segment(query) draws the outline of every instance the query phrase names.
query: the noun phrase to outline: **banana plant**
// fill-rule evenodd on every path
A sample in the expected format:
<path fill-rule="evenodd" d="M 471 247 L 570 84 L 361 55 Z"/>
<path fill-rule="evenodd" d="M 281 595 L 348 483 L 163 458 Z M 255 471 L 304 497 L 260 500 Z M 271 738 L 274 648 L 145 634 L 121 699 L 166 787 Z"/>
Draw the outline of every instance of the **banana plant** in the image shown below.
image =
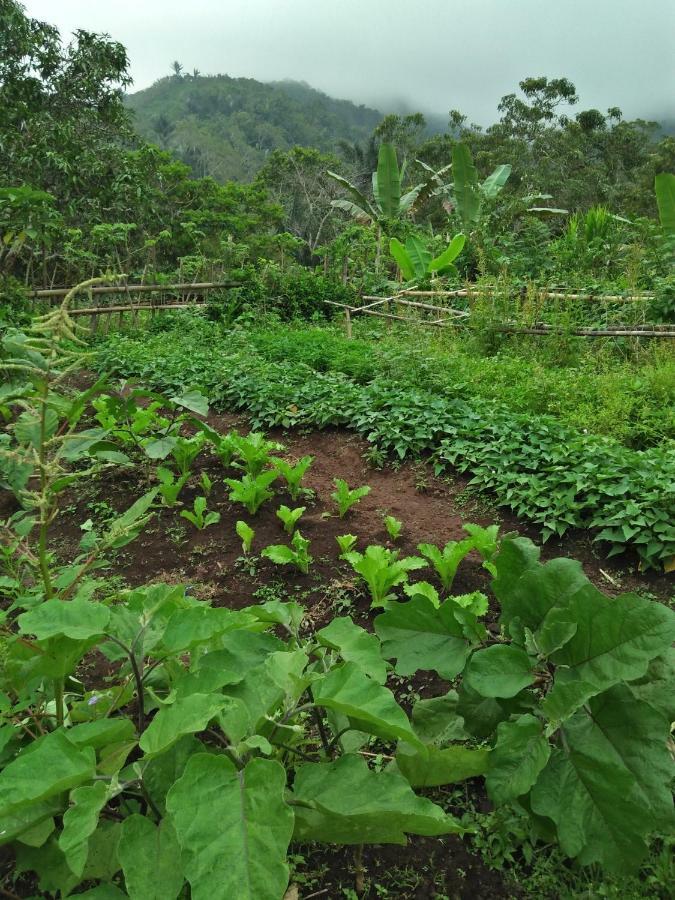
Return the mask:
<path fill-rule="evenodd" d="M 483 182 L 479 182 L 477 173 L 469 147 L 461 142 L 453 147 L 452 160 L 453 182 L 453 194 L 456 207 L 464 229 L 469 233 L 479 224 L 484 200 L 495 199 L 504 187 L 511 173 L 511 165 L 503 164 L 497 167 Z"/>
<path fill-rule="evenodd" d="M 443 252 L 434 258 L 419 236 L 412 234 L 408 236 L 404 245 L 396 238 L 392 238 L 390 242 L 390 252 L 398 265 L 403 277 L 408 281 L 447 271 L 454 268 L 453 262 L 460 254 L 465 244 L 466 238 L 463 233 L 458 233 L 452 240 Z"/>
<path fill-rule="evenodd" d="M 675 235 L 675 174 L 669 173 L 661 173 L 655 176 L 655 190 L 660 222 L 667 235 Z"/>

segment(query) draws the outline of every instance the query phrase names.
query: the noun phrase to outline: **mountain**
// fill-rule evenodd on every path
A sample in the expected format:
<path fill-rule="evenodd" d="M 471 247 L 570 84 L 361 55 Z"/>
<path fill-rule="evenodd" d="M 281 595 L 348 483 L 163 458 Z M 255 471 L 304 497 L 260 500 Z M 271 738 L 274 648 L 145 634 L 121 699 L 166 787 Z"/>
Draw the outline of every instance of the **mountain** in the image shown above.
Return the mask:
<path fill-rule="evenodd" d="M 335 152 L 340 141 L 365 142 L 383 116 L 376 110 L 344 100 L 334 99 L 302 82 L 288 81 L 264 83 L 248 78 L 233 78 L 226 75 L 204 76 L 196 73 L 164 77 L 146 89 L 127 96 L 126 103 L 134 115 L 135 126 L 141 135 L 173 153 L 191 166 L 197 176 L 210 175 L 220 181 L 231 179 L 247 181 L 253 178 L 273 149 L 290 149 L 295 145 L 311 146 L 326 152 Z"/>

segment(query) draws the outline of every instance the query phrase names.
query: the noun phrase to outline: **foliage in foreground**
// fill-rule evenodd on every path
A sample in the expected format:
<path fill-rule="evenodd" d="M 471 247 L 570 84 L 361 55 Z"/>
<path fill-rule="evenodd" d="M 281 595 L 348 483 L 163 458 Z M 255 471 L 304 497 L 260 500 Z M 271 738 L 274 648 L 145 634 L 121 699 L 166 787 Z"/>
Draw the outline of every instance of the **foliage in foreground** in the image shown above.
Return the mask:
<path fill-rule="evenodd" d="M 542 565 L 530 540 L 505 538 L 498 553 L 496 530 L 467 528 L 494 575 L 492 589 L 500 610 L 500 636 L 485 628 L 486 598 L 479 594 L 439 599 L 425 584 L 409 585 L 403 601 L 389 590 L 402 582 L 397 576 L 380 593 L 373 635 L 344 615 L 315 630 L 298 603 L 275 600 L 238 610 L 212 606 L 176 584 L 154 584 L 130 590 L 114 589 L 93 575 L 107 552 L 133 540 L 149 517 L 157 491 L 144 495 L 101 536 L 85 527 L 81 558 L 60 566 L 49 546 L 49 529 L 64 489 L 80 471 L 129 463 L 108 446 L 110 431 L 78 432 L 73 429 L 102 385 L 74 398 L 62 390 L 64 376 L 78 361 L 62 342 L 75 336 L 65 306 L 25 335 L 13 334 L 3 366 L 14 375 L 6 405 L 15 414 L 1 460 L 21 510 L 3 527 L 4 589 L 10 600 L 3 612 L 2 723 L 0 727 L 0 841 L 14 853 L 15 874 L 34 873 L 42 896 L 92 888 L 95 896 L 176 898 L 188 882 L 192 897 L 281 898 L 288 882 L 287 851 L 292 840 L 337 844 L 404 843 L 407 834 L 436 835 L 465 832 L 465 824 L 418 791 L 481 776 L 496 807 L 514 805 L 529 818 L 531 833 L 584 865 L 597 863 L 612 873 L 635 871 L 646 853 L 648 836 L 672 825 L 671 760 L 667 745 L 672 711 L 674 613 L 635 594 L 608 599 L 588 581 L 577 562 L 562 558 Z M 436 696 L 416 702 L 409 717 L 387 685 L 391 675 L 409 677 L 431 671 L 446 683 Z M 241 464 L 258 469 L 262 436 L 238 441 Z M 95 650 L 109 675 L 98 685 L 82 675 Z M 368 744 L 391 751 L 385 769 L 369 765 Z M 40 476 L 35 490 L 26 489 L 32 471 Z M 297 556 L 307 549 L 295 531 Z M 38 526 L 37 554 L 29 533 Z M 250 549 L 251 533 L 236 529 Z"/>
<path fill-rule="evenodd" d="M 265 361 L 247 349 L 182 346 L 176 332 L 132 339 L 128 336 L 112 337 L 101 352 L 99 367 L 176 390 L 198 383 L 217 405 L 248 410 L 255 426 L 348 426 L 364 436 L 373 446 L 400 459 L 430 456 L 437 472 L 453 469 L 472 473 L 471 485 L 494 492 L 498 503 L 540 526 L 544 539 L 553 534 L 561 536 L 571 528 L 591 529 L 595 540 L 608 546 L 610 555 L 633 549 L 644 567 L 666 567 L 675 555 L 675 458 L 667 445 L 636 452 L 605 438 L 581 433 L 548 417 L 512 413 L 503 407 L 473 399 L 448 398 L 392 381 L 391 377 L 375 378 L 363 385 L 337 372 L 318 373 L 303 364 Z"/>

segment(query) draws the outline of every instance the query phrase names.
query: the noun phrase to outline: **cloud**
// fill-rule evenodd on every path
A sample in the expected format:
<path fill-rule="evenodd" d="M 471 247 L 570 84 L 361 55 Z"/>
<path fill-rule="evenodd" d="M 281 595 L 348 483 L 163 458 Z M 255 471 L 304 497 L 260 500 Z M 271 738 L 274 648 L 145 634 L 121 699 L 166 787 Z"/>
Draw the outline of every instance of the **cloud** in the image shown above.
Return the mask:
<path fill-rule="evenodd" d="M 385 110 L 399 104 L 440 115 L 455 107 L 483 125 L 495 121 L 498 98 L 517 89 L 518 80 L 531 75 L 567 76 L 577 85 L 581 108 L 619 106 L 627 117 L 673 117 L 675 2 L 669 0 L 542 0 L 360 0 L 192 0 L 191 4 L 154 0 L 23 0 L 29 15 L 55 23 L 65 35 L 78 28 L 106 32 L 128 47 L 136 90 L 168 73 L 171 61 L 178 58 L 186 69 L 266 80 L 300 79 L 331 95 L 374 105 Z"/>

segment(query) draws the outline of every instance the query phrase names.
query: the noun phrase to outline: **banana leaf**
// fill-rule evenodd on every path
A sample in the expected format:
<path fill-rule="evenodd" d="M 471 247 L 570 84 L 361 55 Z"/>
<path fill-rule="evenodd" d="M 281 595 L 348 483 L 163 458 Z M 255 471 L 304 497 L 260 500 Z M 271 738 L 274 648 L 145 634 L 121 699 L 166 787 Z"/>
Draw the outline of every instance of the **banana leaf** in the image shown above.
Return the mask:
<path fill-rule="evenodd" d="M 466 236 L 462 233 L 458 233 L 452 240 L 446 249 L 429 263 L 428 269 L 432 272 L 439 272 L 450 266 L 463 250 L 466 240 Z"/>
<path fill-rule="evenodd" d="M 379 149 L 377 172 L 374 180 L 375 198 L 385 218 L 396 218 L 400 213 L 401 183 L 395 148 L 391 143 L 382 143 Z"/>
<path fill-rule="evenodd" d="M 467 231 L 477 224 L 479 218 L 481 202 L 480 191 L 477 174 L 469 148 L 465 144 L 458 143 L 453 148 L 453 167 L 455 200 L 458 212 Z"/>

